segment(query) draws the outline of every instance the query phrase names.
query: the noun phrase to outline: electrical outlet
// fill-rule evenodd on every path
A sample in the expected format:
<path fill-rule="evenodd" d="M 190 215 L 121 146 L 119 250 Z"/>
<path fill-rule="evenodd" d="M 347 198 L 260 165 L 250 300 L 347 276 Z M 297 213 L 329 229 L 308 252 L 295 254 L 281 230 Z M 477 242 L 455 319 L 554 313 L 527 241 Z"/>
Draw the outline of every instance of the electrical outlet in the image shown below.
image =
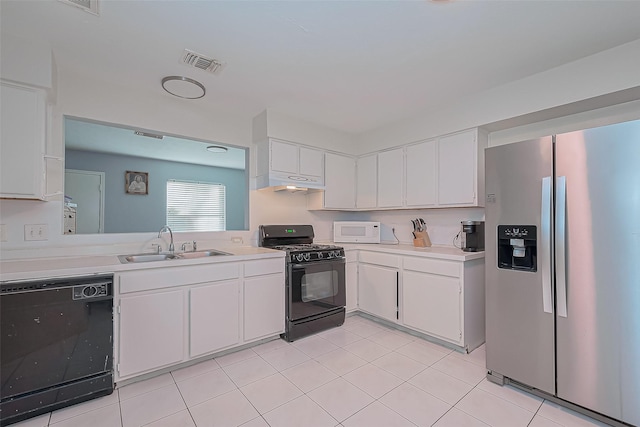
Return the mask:
<path fill-rule="evenodd" d="M 24 226 L 24 241 L 41 241 L 48 240 L 48 226 L 45 224 L 28 224 Z"/>
<path fill-rule="evenodd" d="M 0 241 L 5 242 L 7 241 L 7 226 L 4 224 L 0 224 Z"/>
<path fill-rule="evenodd" d="M 232 243 L 241 244 L 243 243 L 243 238 L 241 237 L 232 237 L 231 239 Z"/>

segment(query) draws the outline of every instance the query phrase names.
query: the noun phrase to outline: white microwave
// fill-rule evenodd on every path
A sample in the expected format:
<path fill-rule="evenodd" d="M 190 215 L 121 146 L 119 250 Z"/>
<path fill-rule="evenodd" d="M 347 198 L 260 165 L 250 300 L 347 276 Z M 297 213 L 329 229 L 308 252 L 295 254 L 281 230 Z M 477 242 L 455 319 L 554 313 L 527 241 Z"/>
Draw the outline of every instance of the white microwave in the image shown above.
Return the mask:
<path fill-rule="evenodd" d="M 362 221 L 334 221 L 334 242 L 349 243 L 380 243 L 380 222 Z"/>

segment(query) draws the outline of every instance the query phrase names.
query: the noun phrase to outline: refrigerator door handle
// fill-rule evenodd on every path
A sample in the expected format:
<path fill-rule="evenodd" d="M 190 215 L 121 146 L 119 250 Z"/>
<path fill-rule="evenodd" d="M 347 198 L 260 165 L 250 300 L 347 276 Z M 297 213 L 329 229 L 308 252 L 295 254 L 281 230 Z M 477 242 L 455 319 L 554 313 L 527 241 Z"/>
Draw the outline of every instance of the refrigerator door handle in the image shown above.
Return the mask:
<path fill-rule="evenodd" d="M 556 279 L 557 312 L 560 317 L 567 317 L 567 301 L 566 266 L 566 176 L 561 176 L 556 178 L 556 216 L 555 229 Z"/>
<path fill-rule="evenodd" d="M 541 263 L 542 283 L 543 311 L 546 313 L 553 313 L 552 277 L 551 264 L 551 201 L 552 195 L 551 191 L 552 187 L 552 178 L 549 176 L 542 179 L 541 222 L 541 235 L 542 241 L 540 257 Z"/>

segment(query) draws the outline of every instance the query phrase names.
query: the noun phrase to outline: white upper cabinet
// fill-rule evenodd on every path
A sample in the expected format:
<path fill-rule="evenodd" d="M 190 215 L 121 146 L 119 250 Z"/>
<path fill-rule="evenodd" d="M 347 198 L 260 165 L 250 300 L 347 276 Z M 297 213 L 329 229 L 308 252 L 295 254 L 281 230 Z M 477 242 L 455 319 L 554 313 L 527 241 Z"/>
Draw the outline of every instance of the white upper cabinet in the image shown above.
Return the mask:
<path fill-rule="evenodd" d="M 438 142 L 438 206 L 483 206 L 484 192 L 484 150 L 487 146 L 488 136 L 477 129 L 473 129 L 440 138 Z"/>
<path fill-rule="evenodd" d="M 324 192 L 324 208 L 355 208 L 355 159 L 349 156 L 344 156 L 331 153 L 326 153 L 325 157 L 327 174 L 326 179 L 326 188 Z"/>
<path fill-rule="evenodd" d="M 356 190 L 357 194 L 356 201 L 356 208 L 375 208 L 377 205 L 377 153 L 357 158 L 357 167 Z"/>
<path fill-rule="evenodd" d="M 301 175 L 312 176 L 322 178 L 324 175 L 324 153 L 322 151 L 301 146 L 299 149 L 299 172 Z"/>
<path fill-rule="evenodd" d="M 309 193 L 307 199 L 308 209 L 314 210 L 319 209 L 340 209 L 351 210 L 355 208 L 356 196 L 356 161 L 353 157 L 349 156 L 331 153 L 326 152 L 325 155 L 325 190 Z"/>
<path fill-rule="evenodd" d="M 358 157 L 355 161 L 352 157 L 331 153 L 325 153 L 325 178 L 326 190 L 324 195 L 309 195 L 308 209 L 338 209 L 347 210 L 408 209 L 438 207 L 483 207 L 484 185 L 484 150 L 488 144 L 488 134 L 479 127 L 465 131 Z"/>
<path fill-rule="evenodd" d="M 271 170 L 274 171 L 285 172 L 293 174 L 299 174 L 299 147 L 296 145 L 274 140 L 271 140 L 270 155 L 270 160 Z"/>
<path fill-rule="evenodd" d="M 256 144 L 257 152 L 256 175 L 256 188 L 275 187 L 289 185 L 296 185 L 301 187 L 318 188 L 324 188 L 324 152 L 298 144 L 274 139 L 270 139 Z"/>
<path fill-rule="evenodd" d="M 405 199 L 407 207 L 424 207 L 435 206 L 437 202 L 437 175 L 438 171 L 437 158 L 437 145 L 438 141 L 435 139 L 412 145 L 406 147 L 406 166 L 405 171 L 406 187 L 406 197 Z"/>
<path fill-rule="evenodd" d="M 402 148 L 391 150 L 378 153 L 378 177 L 377 181 L 378 191 L 378 207 L 385 208 L 402 207 L 403 203 L 404 153 Z"/>
<path fill-rule="evenodd" d="M 1 149 L 0 156 L 0 197 L 7 198 L 30 199 L 44 200 L 46 191 L 45 156 L 46 112 L 46 96 L 43 90 L 28 87 L 9 83 L 1 82 L 0 101 L 2 108 L 0 132 Z"/>

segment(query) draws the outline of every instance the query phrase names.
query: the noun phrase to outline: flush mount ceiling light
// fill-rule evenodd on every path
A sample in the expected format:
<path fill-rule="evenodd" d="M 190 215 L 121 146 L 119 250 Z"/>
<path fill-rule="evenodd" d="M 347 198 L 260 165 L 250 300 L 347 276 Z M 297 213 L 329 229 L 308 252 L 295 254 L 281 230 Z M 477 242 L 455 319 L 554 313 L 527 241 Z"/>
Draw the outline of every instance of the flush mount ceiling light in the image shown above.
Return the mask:
<path fill-rule="evenodd" d="M 218 146 L 211 145 L 213 146 L 208 146 L 207 145 L 206 150 L 214 153 L 224 153 L 228 151 L 228 150 L 226 147 Z"/>
<path fill-rule="evenodd" d="M 206 92 L 205 87 L 198 81 L 182 76 L 168 76 L 162 79 L 162 86 L 166 92 L 178 97 L 186 99 L 195 99 L 202 98 Z"/>
<path fill-rule="evenodd" d="M 164 137 L 163 135 L 155 134 L 147 132 L 141 131 L 134 131 L 134 134 L 139 136 L 143 136 L 158 139 L 163 139 Z"/>

